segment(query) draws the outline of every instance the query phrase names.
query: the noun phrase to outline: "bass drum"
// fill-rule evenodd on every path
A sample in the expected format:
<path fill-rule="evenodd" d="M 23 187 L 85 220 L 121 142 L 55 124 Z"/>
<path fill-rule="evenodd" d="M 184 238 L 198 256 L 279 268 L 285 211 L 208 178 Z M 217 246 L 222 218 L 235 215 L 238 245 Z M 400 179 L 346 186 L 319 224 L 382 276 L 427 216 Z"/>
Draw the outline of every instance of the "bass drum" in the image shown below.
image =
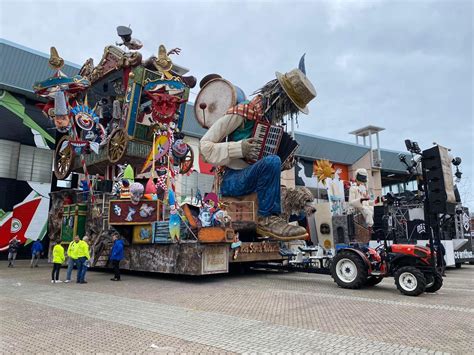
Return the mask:
<path fill-rule="evenodd" d="M 199 124 L 204 128 L 209 128 L 221 117 L 226 113 L 228 109 L 246 100 L 245 94 L 243 90 L 224 79 L 220 78 L 216 78 L 206 83 L 197 96 L 194 106 L 195 116 Z"/>

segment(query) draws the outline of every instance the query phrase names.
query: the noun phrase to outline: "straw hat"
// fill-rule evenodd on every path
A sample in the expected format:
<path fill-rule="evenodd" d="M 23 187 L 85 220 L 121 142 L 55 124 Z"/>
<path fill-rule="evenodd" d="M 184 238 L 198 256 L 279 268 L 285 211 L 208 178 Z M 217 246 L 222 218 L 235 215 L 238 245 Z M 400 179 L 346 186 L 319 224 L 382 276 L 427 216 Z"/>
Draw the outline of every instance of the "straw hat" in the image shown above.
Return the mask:
<path fill-rule="evenodd" d="M 277 72 L 275 74 L 280 84 L 288 96 L 298 109 L 303 113 L 308 114 L 309 112 L 307 105 L 311 100 L 315 98 L 317 94 L 315 89 L 313 85 L 306 76 L 300 69 L 294 69 L 289 72 L 284 74 Z"/>

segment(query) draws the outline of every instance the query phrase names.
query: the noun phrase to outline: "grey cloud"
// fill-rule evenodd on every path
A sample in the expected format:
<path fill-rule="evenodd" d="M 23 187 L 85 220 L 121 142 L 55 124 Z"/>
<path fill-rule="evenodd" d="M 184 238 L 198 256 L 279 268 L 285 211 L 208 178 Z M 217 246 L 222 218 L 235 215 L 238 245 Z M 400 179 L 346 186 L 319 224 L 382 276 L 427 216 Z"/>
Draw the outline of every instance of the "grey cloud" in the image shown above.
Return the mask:
<path fill-rule="evenodd" d="M 466 177 L 473 176 L 472 55 L 472 1 L 322 1 L 175 1 L 171 2 L 139 1 L 24 2 L 1 1 L 1 36 L 46 53 L 51 45 L 55 45 L 65 59 L 81 64 L 91 55 L 98 62 L 105 45 L 116 42 L 115 26 L 132 24 L 134 35 L 144 42 L 144 55 L 155 53 L 161 42 L 169 48 L 180 47 L 183 51 L 174 61 L 188 68 L 199 78 L 214 71 L 229 79 L 249 94 L 273 77 L 275 71 L 287 71 L 296 66 L 302 53 L 306 52 L 307 71 L 318 92 L 318 97 L 310 105 L 310 115 L 299 118 L 299 130 L 323 136 L 352 141 L 347 132 L 369 124 L 379 125 L 388 129 L 381 134 L 382 146 L 389 149 L 404 150 L 403 140 L 408 137 L 419 141 L 422 147 L 429 147 L 434 140 L 452 149 L 453 154 L 463 157 L 462 169 Z"/>

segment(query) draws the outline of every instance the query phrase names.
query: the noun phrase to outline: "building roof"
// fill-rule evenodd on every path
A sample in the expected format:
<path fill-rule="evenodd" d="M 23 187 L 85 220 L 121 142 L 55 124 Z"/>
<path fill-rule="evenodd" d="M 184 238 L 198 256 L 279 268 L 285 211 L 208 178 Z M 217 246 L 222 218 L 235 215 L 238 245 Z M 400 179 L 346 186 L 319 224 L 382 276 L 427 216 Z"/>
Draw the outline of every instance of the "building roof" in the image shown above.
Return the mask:
<path fill-rule="evenodd" d="M 36 82 L 52 76 L 54 72 L 48 65 L 49 55 L 23 46 L 7 40 L 0 38 L 0 56 L 1 60 L 0 71 L 0 89 L 5 89 L 9 91 L 19 93 L 32 98 L 35 97 L 32 86 Z M 78 73 L 81 66 L 67 61 L 62 69 L 67 76 L 72 76 Z"/>
<path fill-rule="evenodd" d="M 309 160 L 324 159 L 330 160 L 331 162 L 352 165 L 360 159 L 369 151 L 369 147 L 352 143 L 299 132 L 295 132 L 295 137 L 300 146 L 296 153 L 298 157 Z M 185 113 L 185 117 L 182 130 L 185 134 L 196 138 L 200 138 L 205 134 L 206 130 L 200 126 L 195 117 L 193 104 L 188 104 Z M 404 173 L 406 170 L 404 165 L 399 161 L 398 156 L 401 152 L 381 149 L 382 169 L 396 173 Z"/>
<path fill-rule="evenodd" d="M 395 151 L 391 150 L 381 149 L 382 169 L 388 172 L 399 173 L 407 173 L 406 166 L 400 162 L 399 157 L 400 154 L 408 155 L 408 152 Z"/>
<path fill-rule="evenodd" d="M 297 152 L 297 156 L 308 159 L 326 159 L 332 162 L 337 163 L 352 165 L 361 158 L 369 151 L 368 147 L 351 143 L 331 139 L 299 132 L 295 132 L 295 138 L 300 145 L 300 146 Z"/>

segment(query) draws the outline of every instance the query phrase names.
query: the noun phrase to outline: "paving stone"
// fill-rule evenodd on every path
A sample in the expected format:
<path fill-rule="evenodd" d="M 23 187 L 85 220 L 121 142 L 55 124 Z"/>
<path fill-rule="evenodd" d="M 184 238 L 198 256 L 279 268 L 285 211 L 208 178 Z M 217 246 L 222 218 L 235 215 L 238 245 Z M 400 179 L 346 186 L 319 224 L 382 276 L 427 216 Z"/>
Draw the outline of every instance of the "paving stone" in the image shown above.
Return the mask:
<path fill-rule="evenodd" d="M 403 297 L 395 288 L 392 279 L 385 280 L 377 287 L 361 290 L 345 290 L 338 288 L 329 277 L 320 275 L 273 273 L 253 273 L 246 275 L 226 275 L 194 279 L 179 277 L 149 275 L 145 276 L 125 274 L 121 283 L 109 282 L 110 274 L 88 271 L 88 285 L 49 284 L 50 270 L 46 263 L 37 269 L 30 269 L 26 263 L 20 261 L 16 269 L 9 269 L 0 261 L 0 352 L 48 353 L 52 352 L 139 353 L 312 353 L 436 353 L 468 353 L 472 350 L 474 269 L 471 265 L 459 270 L 449 270 L 444 286 L 437 294 L 426 294 L 416 298 Z"/>

